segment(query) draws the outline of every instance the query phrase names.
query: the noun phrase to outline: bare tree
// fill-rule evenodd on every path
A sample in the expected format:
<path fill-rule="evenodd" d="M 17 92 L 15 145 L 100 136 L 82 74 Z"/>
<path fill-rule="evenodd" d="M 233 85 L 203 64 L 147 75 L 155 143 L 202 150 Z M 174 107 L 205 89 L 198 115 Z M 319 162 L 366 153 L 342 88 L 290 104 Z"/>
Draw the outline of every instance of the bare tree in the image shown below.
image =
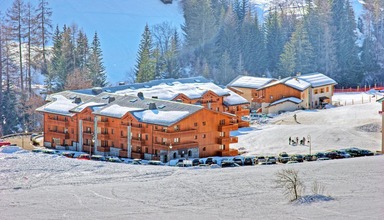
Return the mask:
<path fill-rule="evenodd" d="M 301 195 L 304 191 L 304 185 L 302 181 L 300 179 L 298 173 L 300 173 L 296 170 L 292 169 L 284 169 L 276 173 L 276 177 L 277 177 L 275 181 L 278 188 L 282 188 L 284 192 L 284 195 L 292 201 L 296 200 L 301 197 Z"/>
<path fill-rule="evenodd" d="M 65 87 L 63 88 L 66 90 L 74 90 L 88 88 L 92 87 L 92 80 L 90 80 L 89 74 L 88 74 L 85 72 L 83 72 L 76 68 L 73 73 L 68 75 L 66 79 Z"/>

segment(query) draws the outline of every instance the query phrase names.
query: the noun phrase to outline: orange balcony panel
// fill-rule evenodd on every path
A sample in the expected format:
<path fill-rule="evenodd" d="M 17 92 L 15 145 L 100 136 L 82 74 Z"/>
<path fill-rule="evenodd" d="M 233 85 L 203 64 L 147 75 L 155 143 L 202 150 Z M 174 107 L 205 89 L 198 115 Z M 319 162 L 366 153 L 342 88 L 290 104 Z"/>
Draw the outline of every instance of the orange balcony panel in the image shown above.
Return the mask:
<path fill-rule="evenodd" d="M 98 137 L 101 139 L 105 139 L 103 140 L 108 139 L 109 139 L 109 134 L 105 134 L 102 133 L 98 134 Z"/>
<path fill-rule="evenodd" d="M 69 125 L 69 121 L 60 120 L 48 119 L 48 124 L 51 126 L 66 127 L 70 126 Z"/>
<path fill-rule="evenodd" d="M 140 146 L 144 145 L 144 140 L 141 140 L 132 138 L 131 140 L 131 144 L 135 146 Z"/>
<path fill-rule="evenodd" d="M 238 130 L 238 124 L 231 124 L 229 125 L 219 125 L 218 127 L 218 131 L 220 132 L 224 132 L 224 131 L 228 132 L 229 131 Z"/>
<path fill-rule="evenodd" d="M 83 125 L 89 127 L 94 126 L 94 122 L 89 120 L 83 120 Z"/>
<path fill-rule="evenodd" d="M 98 126 L 102 127 L 106 127 L 109 126 L 109 122 L 107 121 L 99 121 L 98 124 Z"/>
<path fill-rule="evenodd" d="M 137 159 L 143 159 L 143 154 L 138 152 L 132 152 L 131 155 L 132 158 Z"/>
<path fill-rule="evenodd" d="M 110 151 L 110 147 L 97 147 L 97 151 L 102 152 L 109 152 Z"/>
<path fill-rule="evenodd" d="M 85 132 L 87 131 L 83 132 L 83 136 L 87 138 L 92 138 L 93 136 L 94 135 L 90 132 Z"/>
<path fill-rule="evenodd" d="M 86 153 L 93 152 L 94 147 L 92 147 L 89 145 L 83 145 L 83 152 L 88 152 Z"/>
<path fill-rule="evenodd" d="M 231 136 L 229 139 L 229 142 L 232 143 L 238 143 L 238 137 Z"/>

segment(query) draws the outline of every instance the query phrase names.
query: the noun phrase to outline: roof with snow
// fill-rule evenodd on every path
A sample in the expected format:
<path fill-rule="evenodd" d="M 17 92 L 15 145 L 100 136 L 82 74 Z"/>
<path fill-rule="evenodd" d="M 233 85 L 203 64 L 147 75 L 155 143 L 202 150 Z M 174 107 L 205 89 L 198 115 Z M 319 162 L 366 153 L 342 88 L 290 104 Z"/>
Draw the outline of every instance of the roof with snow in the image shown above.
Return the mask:
<path fill-rule="evenodd" d="M 225 96 L 223 100 L 223 104 L 227 106 L 241 105 L 246 104 L 250 104 L 248 100 L 239 95 L 232 91 L 228 89 L 226 89 L 230 95 L 229 96 Z"/>
<path fill-rule="evenodd" d="M 312 74 L 307 74 L 299 76 L 298 77 L 299 79 L 304 80 L 311 84 L 312 87 L 318 87 L 328 85 L 336 85 L 337 83 L 336 81 L 329 77 L 321 73 L 310 73 Z"/>
<path fill-rule="evenodd" d="M 63 115 L 68 116 L 72 116 L 75 114 L 70 112 L 71 109 L 79 105 L 73 101 L 75 100 L 66 97 L 60 94 L 55 94 L 50 96 L 50 100 L 52 101 L 36 109 L 36 111 L 49 113 Z"/>
<path fill-rule="evenodd" d="M 311 84 L 307 82 L 296 77 L 288 77 L 283 79 L 275 81 L 263 86 L 258 89 L 259 90 L 270 87 L 280 84 L 284 84 L 292 88 L 296 89 L 300 91 L 303 91 L 311 86 Z"/>
<path fill-rule="evenodd" d="M 383 97 L 379 99 L 378 98 L 377 102 L 382 103 L 384 102 L 384 97 Z"/>
<path fill-rule="evenodd" d="M 272 78 L 258 77 L 249 76 L 244 76 L 240 75 L 237 77 L 228 84 L 227 87 L 235 87 L 248 88 L 257 89 L 277 79 Z"/>
<path fill-rule="evenodd" d="M 292 102 L 296 104 L 298 104 L 302 102 L 302 100 L 295 97 L 287 97 L 289 98 L 284 98 L 276 101 L 270 104 L 268 107 L 280 104 L 286 102 Z"/>
<path fill-rule="evenodd" d="M 185 118 L 190 115 L 195 113 L 205 108 L 201 106 L 186 104 L 172 101 L 160 100 L 161 99 L 140 98 L 136 96 L 124 96 L 116 94 L 109 94 L 110 96 L 115 98 L 115 100 L 105 106 L 98 107 L 94 109 L 94 114 L 99 115 L 110 117 L 121 118 L 128 113 L 131 113 L 138 121 L 151 124 L 155 124 L 165 126 L 169 126 Z M 155 109 L 150 109 L 150 104 L 155 106 Z"/>

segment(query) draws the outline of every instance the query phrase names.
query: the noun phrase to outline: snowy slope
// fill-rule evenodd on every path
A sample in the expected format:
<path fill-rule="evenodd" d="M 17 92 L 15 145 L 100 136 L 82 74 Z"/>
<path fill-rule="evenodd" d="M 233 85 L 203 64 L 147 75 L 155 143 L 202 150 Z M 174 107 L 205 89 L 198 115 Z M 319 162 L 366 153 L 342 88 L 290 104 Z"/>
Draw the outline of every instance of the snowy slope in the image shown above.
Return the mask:
<path fill-rule="evenodd" d="M 146 166 L 87 161 L 27 152 L 0 153 L 0 201 L 1 219 L 128 219 L 260 219 L 264 218 L 305 219 L 381 219 L 383 211 L 382 206 L 382 199 L 384 195 L 384 168 L 384 156 L 379 156 L 297 164 L 268 166 L 260 166 L 220 169 L 195 169 L 155 166 Z M 290 203 L 282 196 L 281 190 L 274 187 L 274 173 L 284 168 L 292 168 L 297 169 L 307 187 L 307 195 L 313 194 L 309 191 L 314 180 L 326 187 L 325 196 L 330 196 L 333 200 L 312 202 Z"/>

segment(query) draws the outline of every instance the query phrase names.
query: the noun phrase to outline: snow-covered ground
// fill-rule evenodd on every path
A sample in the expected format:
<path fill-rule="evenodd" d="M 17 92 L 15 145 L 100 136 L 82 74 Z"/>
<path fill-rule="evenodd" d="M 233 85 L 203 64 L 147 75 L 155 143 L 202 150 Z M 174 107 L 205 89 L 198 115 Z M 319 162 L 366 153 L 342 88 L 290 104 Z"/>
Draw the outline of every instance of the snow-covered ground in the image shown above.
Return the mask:
<path fill-rule="evenodd" d="M 296 219 L 382 219 L 384 211 L 382 203 L 384 196 L 384 156 L 377 156 L 358 158 L 265 166 L 253 166 L 221 169 L 199 168 L 181 168 L 165 166 L 135 165 L 79 160 L 52 155 L 20 150 L 16 147 L 2 147 L 0 151 L 0 219 L 128 219 L 252 219 L 273 218 Z M 369 124 L 378 124 L 381 120 L 377 112 L 380 107 L 378 103 L 367 103 L 315 111 L 296 111 L 299 124 L 293 121 L 292 113 L 287 113 L 272 119 L 270 124 L 253 126 L 251 131 L 239 131 L 248 134 L 239 135 L 239 146 L 247 147 L 251 153 L 273 153 L 282 151 L 307 153 L 308 147 L 288 146 L 288 136 L 301 136 L 311 134 L 314 151 L 353 146 L 363 147 L 373 150 L 379 150 L 380 132 L 367 132 L 372 126 L 360 127 Z M 314 196 L 292 203 L 283 197 L 281 189 L 275 188 L 275 173 L 287 168 L 297 169 L 306 187 L 306 195 L 312 195 L 311 186 L 315 180 L 326 188 L 322 196 Z M 351 98 L 350 94 L 343 98 Z"/>

